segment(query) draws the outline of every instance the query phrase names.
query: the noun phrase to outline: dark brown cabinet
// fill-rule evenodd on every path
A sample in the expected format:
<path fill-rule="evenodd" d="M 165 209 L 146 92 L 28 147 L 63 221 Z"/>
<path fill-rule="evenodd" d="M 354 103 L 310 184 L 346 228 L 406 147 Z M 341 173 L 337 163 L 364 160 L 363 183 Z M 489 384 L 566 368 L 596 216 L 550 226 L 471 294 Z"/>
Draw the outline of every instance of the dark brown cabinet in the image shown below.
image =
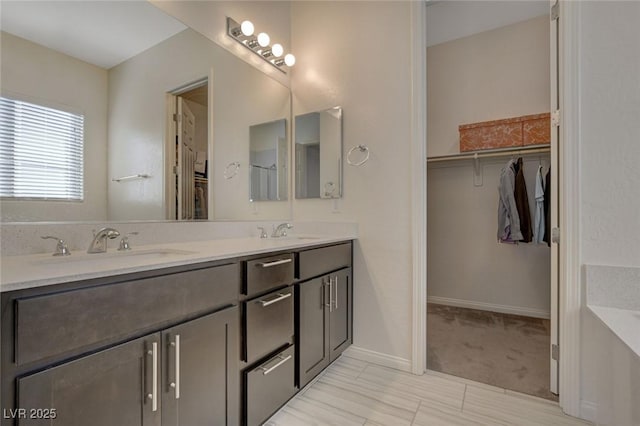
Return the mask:
<path fill-rule="evenodd" d="M 353 290 L 351 268 L 343 269 L 309 281 L 303 282 L 298 285 L 299 300 L 299 330 L 297 342 L 299 350 L 299 388 L 303 387 L 320 372 L 341 354 L 352 342 L 352 294 Z"/>
<path fill-rule="evenodd" d="M 237 308 L 233 307 L 181 324 L 158 333 L 154 333 L 94 354 L 18 379 L 18 406 L 26 410 L 26 418 L 18 418 L 18 425 L 41 425 L 56 424 L 68 426 L 111 426 L 115 425 L 130 426 L 226 425 L 237 424 L 236 403 L 226 398 L 237 394 L 237 381 L 233 380 L 237 356 Z M 51 419 L 42 419 L 35 415 L 37 409 L 52 409 Z"/>

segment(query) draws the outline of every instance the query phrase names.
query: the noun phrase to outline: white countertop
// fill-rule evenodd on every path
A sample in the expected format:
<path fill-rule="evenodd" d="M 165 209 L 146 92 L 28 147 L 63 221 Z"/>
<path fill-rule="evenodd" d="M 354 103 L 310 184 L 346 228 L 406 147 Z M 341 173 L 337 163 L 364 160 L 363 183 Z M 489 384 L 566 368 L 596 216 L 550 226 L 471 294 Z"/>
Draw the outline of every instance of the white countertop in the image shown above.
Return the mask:
<path fill-rule="evenodd" d="M 104 254 L 89 254 L 82 252 L 73 252 L 71 256 L 54 257 L 50 254 L 22 255 L 1 257 L 0 263 L 0 292 L 38 287 L 61 283 L 151 270 L 264 253 L 282 250 L 296 249 L 351 240 L 353 237 L 321 236 L 296 236 L 292 237 L 262 239 L 256 238 L 218 239 L 214 240 L 138 246 L 127 252 L 118 252 L 115 248 Z"/>

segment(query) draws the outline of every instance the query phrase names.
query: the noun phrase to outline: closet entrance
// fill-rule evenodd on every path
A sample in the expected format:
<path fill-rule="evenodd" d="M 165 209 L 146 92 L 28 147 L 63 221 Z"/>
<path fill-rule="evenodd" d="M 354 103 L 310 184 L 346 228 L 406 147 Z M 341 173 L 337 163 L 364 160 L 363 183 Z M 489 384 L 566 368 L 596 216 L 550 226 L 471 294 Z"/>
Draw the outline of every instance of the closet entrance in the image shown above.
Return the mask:
<path fill-rule="evenodd" d="M 173 177 L 168 183 L 168 207 L 167 218 L 173 220 L 209 220 L 210 202 L 209 179 L 210 124 L 209 115 L 209 80 L 205 78 L 177 89 L 167 95 L 167 152 L 171 157 L 170 161 Z"/>
<path fill-rule="evenodd" d="M 427 8 L 427 368 L 504 388 L 557 401 L 557 354 L 552 349 L 558 340 L 558 249 L 552 237 L 558 222 L 557 159 L 557 129 L 552 123 L 557 105 L 556 21 L 551 19 L 548 2 L 437 2 Z"/>

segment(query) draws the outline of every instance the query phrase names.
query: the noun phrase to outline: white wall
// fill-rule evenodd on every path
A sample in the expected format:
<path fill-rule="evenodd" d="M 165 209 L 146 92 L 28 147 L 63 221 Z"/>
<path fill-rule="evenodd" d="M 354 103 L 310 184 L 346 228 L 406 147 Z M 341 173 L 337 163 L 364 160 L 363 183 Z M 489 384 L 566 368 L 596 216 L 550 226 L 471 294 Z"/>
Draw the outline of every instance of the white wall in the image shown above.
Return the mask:
<path fill-rule="evenodd" d="M 106 189 L 106 169 L 107 143 L 106 137 L 107 109 L 107 72 L 103 69 L 7 33 L 1 32 L 1 86 L 3 94 L 12 95 L 25 101 L 84 113 L 84 200 L 80 202 L 36 201 L 2 201 L 1 218 L 2 222 L 37 221 L 105 220 L 107 212 Z"/>
<path fill-rule="evenodd" d="M 279 219 L 289 217 L 289 205 L 285 202 L 249 203 L 249 126 L 290 116 L 290 96 L 287 88 L 239 59 L 195 31 L 188 29 L 110 70 L 109 75 L 109 177 L 124 176 L 140 173 L 149 173 L 152 177 L 148 179 L 119 183 L 109 182 L 109 220 L 165 219 L 164 193 L 166 93 L 207 76 L 213 71 L 213 102 L 209 109 L 213 119 L 213 134 L 214 146 L 209 176 L 214 203 L 213 220 L 248 220 Z M 237 176 L 228 180 L 223 177 L 224 167 L 234 161 L 240 161 L 241 169 Z"/>
<path fill-rule="evenodd" d="M 291 8 L 293 50 L 298 58 L 292 74 L 294 116 L 339 105 L 343 107 L 343 154 L 356 144 L 367 144 L 371 151 L 371 159 L 361 167 L 344 166 L 344 197 L 339 200 L 294 200 L 294 218 L 309 220 L 353 220 L 359 222 L 359 236 L 354 255 L 354 346 L 396 357 L 407 365 L 411 355 L 412 303 L 411 245 L 410 144 L 410 2 L 324 2 L 293 2 Z"/>
<path fill-rule="evenodd" d="M 521 244 L 516 246 L 496 243 L 497 228 L 498 184 L 501 170 L 509 158 L 481 161 L 483 186 L 474 186 L 474 162 L 466 161 L 430 164 L 428 168 L 427 191 L 428 242 L 427 249 L 428 296 L 430 301 L 467 307 L 548 318 L 550 307 L 550 249 L 545 245 Z M 549 17 L 544 16 L 432 46 L 427 49 L 428 155 L 445 155 L 459 152 L 459 138 L 458 125 L 550 111 L 549 49 Z M 533 222 L 535 178 L 538 164 L 543 163 L 545 174 L 549 165 L 549 154 L 525 158 L 524 170 Z M 428 7 L 427 16 L 433 13 L 433 7 Z"/>
<path fill-rule="evenodd" d="M 227 15 L 237 22 L 248 20 L 254 23 L 256 32 L 265 32 L 269 34 L 271 39 L 271 44 L 280 43 L 284 48 L 286 53 L 290 52 L 290 1 L 192 1 L 170 0 L 149 0 L 154 5 L 207 37 L 243 60 L 275 79 L 288 86 L 290 81 L 289 74 L 284 74 L 273 67 L 228 36 L 226 19 Z"/>
<path fill-rule="evenodd" d="M 640 20 L 640 2 L 582 2 L 580 8 L 580 76 L 580 132 L 579 136 L 580 166 L 580 263 L 625 266 L 640 266 L 640 199 L 637 192 L 640 181 L 640 146 L 638 142 L 640 109 L 640 30 L 637 24 Z M 582 398 L 583 405 L 598 401 L 598 384 L 590 373 L 592 368 L 604 368 L 609 372 L 611 367 L 594 364 L 590 344 L 594 339 L 593 330 L 583 311 L 581 360 Z M 640 386 L 637 379 L 634 386 Z"/>
<path fill-rule="evenodd" d="M 459 152 L 459 125 L 546 112 L 550 111 L 549 19 L 547 15 L 429 47 L 427 51 L 427 108 L 428 156 L 455 154 Z M 431 14 L 436 6 L 427 8 L 427 17 Z"/>

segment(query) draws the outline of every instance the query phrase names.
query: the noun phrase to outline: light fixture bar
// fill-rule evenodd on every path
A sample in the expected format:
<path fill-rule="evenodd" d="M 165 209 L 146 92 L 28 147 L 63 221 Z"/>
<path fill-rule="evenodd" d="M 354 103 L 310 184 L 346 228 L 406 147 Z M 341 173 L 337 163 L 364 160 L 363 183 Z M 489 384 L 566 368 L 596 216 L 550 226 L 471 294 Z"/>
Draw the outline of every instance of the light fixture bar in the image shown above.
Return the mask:
<path fill-rule="evenodd" d="M 246 32 L 242 30 L 242 26 L 249 21 L 245 21 L 241 24 L 227 16 L 227 34 L 239 43 L 278 70 L 286 74 L 285 66 L 290 67 L 295 63 L 295 59 L 289 63 L 278 56 L 283 55 L 282 48 L 279 44 L 269 45 L 270 40 L 266 33 L 254 34 L 253 27 L 250 23 L 251 27 L 250 35 L 245 35 Z M 274 55 L 279 52 L 281 55 Z M 293 57 L 290 53 L 287 55 Z"/>

